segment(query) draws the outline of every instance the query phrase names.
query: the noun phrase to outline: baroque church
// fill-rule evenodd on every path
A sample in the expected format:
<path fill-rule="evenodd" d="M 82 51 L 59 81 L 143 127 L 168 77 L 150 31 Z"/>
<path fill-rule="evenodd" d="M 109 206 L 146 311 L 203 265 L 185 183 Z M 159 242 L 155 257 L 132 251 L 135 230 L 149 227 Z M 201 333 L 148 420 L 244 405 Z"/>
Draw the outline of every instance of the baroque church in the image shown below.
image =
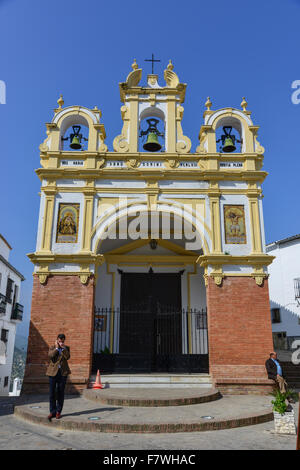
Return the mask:
<path fill-rule="evenodd" d="M 77 106 L 65 106 L 61 95 L 51 122 L 46 124 L 47 137 L 40 146 L 40 168 L 36 170 L 41 186 L 36 251 L 28 255 L 34 266 L 34 280 L 27 362 L 23 386 L 24 392 L 37 392 L 47 387 L 48 349 L 59 333 L 64 333 L 71 351 L 69 389 L 81 390 L 87 387 L 92 376 L 98 369 L 108 380 L 119 374 L 133 379 L 141 374 L 184 378 L 189 375 L 206 381 L 226 393 L 265 392 L 272 389 L 263 365 L 273 347 L 270 315 L 267 268 L 274 258 L 266 254 L 262 202 L 262 184 L 268 173 L 262 170 L 264 149 L 257 139 L 259 127 L 253 123 L 244 97 L 240 109 L 226 108 L 214 110 L 211 100 L 207 99 L 195 152 L 191 152 L 192 144 L 182 127 L 186 84 L 181 83 L 171 61 L 164 70 L 163 85 L 155 73 L 148 74 L 146 83 L 142 84 L 142 69 L 134 62 L 125 82 L 119 83 L 122 125 L 110 151 L 106 144 L 106 133 L 100 109 Z"/>

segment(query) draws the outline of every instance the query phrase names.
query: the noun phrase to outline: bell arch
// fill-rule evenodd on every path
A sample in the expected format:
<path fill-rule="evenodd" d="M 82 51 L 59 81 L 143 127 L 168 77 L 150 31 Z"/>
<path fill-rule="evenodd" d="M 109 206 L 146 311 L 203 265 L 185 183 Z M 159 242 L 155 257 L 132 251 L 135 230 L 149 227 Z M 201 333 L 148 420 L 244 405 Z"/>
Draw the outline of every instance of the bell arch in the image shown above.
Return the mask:
<path fill-rule="evenodd" d="M 157 204 L 156 210 L 150 210 L 146 204 L 142 202 L 138 204 L 134 202 L 124 207 L 116 207 L 111 209 L 106 215 L 96 222 L 91 235 L 91 250 L 94 255 L 101 253 L 100 247 L 102 242 L 107 236 L 107 234 L 111 228 L 122 219 L 129 217 L 136 216 L 137 213 L 150 215 L 154 213 L 165 215 L 171 215 L 190 226 L 201 244 L 201 249 L 203 254 L 207 254 L 210 252 L 211 240 L 211 234 L 210 229 L 206 224 L 204 220 L 200 220 L 199 217 L 196 217 L 192 210 L 186 210 L 182 203 L 173 204 L 163 203 Z"/>
<path fill-rule="evenodd" d="M 210 148 L 213 144 L 215 149 L 211 148 L 208 149 L 209 152 L 217 152 L 216 139 L 216 133 L 218 128 L 225 126 L 230 126 L 236 130 L 240 136 L 242 141 L 241 148 L 241 153 L 250 153 L 254 152 L 254 136 L 251 128 L 253 125 L 251 119 L 241 111 L 234 109 L 230 109 L 226 108 L 228 109 L 219 110 L 212 114 L 209 118 L 207 122 L 207 126 L 211 126 L 212 131 L 215 136 L 214 140 L 209 140 Z"/>
<path fill-rule="evenodd" d="M 101 111 L 97 108 L 91 110 L 87 108 L 79 106 L 73 106 L 61 109 L 63 108 L 58 108 L 52 122 L 47 124 L 47 134 L 48 136 L 40 147 L 41 151 L 63 151 L 64 149 L 62 137 L 63 139 L 67 131 L 72 125 L 88 127 L 88 134 L 87 151 L 100 151 L 105 152 L 107 151 L 107 147 L 104 142 L 106 136 L 103 124 L 100 124 Z"/>
<path fill-rule="evenodd" d="M 165 124 L 166 118 L 165 113 L 161 108 L 153 106 L 149 106 L 151 107 L 147 107 L 140 112 L 139 117 L 139 123 L 140 125 L 142 121 L 147 118 L 153 117 L 157 117 L 157 118 L 162 120 Z"/>

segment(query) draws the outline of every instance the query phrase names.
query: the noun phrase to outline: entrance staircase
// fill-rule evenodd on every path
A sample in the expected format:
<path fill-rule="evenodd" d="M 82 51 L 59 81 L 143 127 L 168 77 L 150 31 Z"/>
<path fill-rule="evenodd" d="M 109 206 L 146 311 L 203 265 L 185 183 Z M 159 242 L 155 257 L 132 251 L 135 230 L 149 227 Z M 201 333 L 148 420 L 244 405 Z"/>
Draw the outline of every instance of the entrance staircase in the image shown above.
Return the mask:
<path fill-rule="evenodd" d="M 160 373 L 138 374 L 101 374 L 100 370 L 102 385 L 103 383 L 104 388 L 174 388 L 203 388 L 208 389 L 212 388 L 212 381 L 210 375 L 204 373 L 192 374 Z M 96 375 L 91 375 L 89 384 L 90 388 L 92 384 L 96 379 Z"/>

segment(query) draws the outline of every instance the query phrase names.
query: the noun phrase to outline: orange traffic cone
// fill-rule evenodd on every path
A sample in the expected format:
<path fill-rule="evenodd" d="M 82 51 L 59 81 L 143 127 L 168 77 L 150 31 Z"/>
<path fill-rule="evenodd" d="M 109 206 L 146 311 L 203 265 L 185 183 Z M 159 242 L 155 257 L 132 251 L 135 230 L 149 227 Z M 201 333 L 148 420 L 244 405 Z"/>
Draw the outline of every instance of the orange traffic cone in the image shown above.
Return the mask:
<path fill-rule="evenodd" d="M 104 387 L 102 383 L 101 382 L 100 373 L 98 369 L 96 379 L 97 380 L 93 383 L 92 388 L 95 389 L 103 389 Z"/>

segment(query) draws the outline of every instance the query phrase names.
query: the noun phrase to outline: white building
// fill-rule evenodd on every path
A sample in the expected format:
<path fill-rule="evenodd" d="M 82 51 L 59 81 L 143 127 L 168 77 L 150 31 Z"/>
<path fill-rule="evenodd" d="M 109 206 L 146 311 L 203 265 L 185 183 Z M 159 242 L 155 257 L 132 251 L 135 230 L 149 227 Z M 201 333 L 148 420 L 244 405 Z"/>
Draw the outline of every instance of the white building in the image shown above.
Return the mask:
<path fill-rule="evenodd" d="M 0 233 L 0 396 L 9 395 L 9 389 L 13 358 L 16 332 L 18 323 L 22 321 L 23 307 L 19 302 L 21 281 L 25 279 L 8 261 L 10 252 L 12 248 Z"/>
<path fill-rule="evenodd" d="M 267 253 L 276 257 L 272 264 L 268 268 L 270 275 L 269 281 L 270 301 L 273 337 L 275 349 L 291 349 L 292 342 L 296 339 L 300 340 L 300 305 L 299 301 L 300 273 L 300 234 L 268 244 L 266 248 Z"/>

